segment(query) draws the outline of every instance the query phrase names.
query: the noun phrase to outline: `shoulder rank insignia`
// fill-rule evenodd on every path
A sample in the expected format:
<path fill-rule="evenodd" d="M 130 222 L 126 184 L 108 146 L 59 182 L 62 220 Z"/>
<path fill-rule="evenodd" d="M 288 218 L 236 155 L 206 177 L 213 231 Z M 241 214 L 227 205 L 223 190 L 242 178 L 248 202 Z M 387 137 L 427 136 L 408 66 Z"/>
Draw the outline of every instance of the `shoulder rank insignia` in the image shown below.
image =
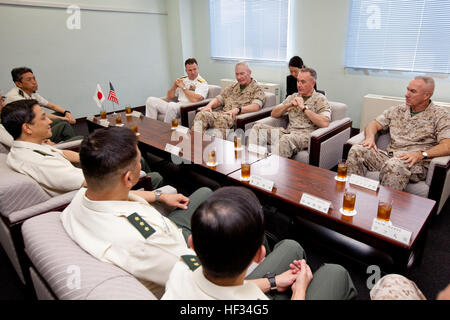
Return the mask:
<path fill-rule="evenodd" d="M 130 223 L 140 232 L 142 236 L 146 239 L 154 233 L 157 231 L 152 227 L 141 217 L 136 213 L 134 213 L 127 217 L 127 218 Z"/>
<path fill-rule="evenodd" d="M 54 156 L 52 155 L 39 150 L 32 150 L 35 152 L 44 156 Z"/>
<path fill-rule="evenodd" d="M 202 83 L 206 82 L 205 81 L 203 78 L 199 77 L 198 76 L 198 81 Z"/>
<path fill-rule="evenodd" d="M 18 91 L 19 95 L 22 95 L 20 96 L 25 97 L 24 94 L 24 93 L 20 88 Z"/>
<path fill-rule="evenodd" d="M 201 264 L 197 256 L 193 255 L 184 255 L 180 257 L 187 265 L 192 271 L 196 270 Z"/>
<path fill-rule="evenodd" d="M 183 79 L 189 77 L 186 75 L 181 77 L 178 79 Z"/>

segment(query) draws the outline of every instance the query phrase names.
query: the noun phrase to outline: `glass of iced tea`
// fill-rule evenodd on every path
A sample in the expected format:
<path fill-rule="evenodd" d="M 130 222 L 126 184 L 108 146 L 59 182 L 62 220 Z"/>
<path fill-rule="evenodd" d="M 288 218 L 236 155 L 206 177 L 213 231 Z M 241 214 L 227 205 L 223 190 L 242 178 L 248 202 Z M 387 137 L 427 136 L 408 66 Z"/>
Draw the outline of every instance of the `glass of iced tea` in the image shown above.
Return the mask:
<path fill-rule="evenodd" d="M 245 181 L 249 181 L 250 180 L 251 172 L 251 165 L 247 161 L 243 161 L 241 164 L 241 180 Z"/>
<path fill-rule="evenodd" d="M 235 150 L 241 150 L 242 148 L 242 140 L 240 136 L 234 136 L 234 146 Z"/>
<path fill-rule="evenodd" d="M 171 121 L 172 127 L 171 129 L 174 130 L 178 127 L 178 120 L 176 119 L 174 119 Z"/>
<path fill-rule="evenodd" d="M 339 181 L 343 182 L 347 181 L 347 165 L 345 161 L 346 160 L 340 160 L 338 164 L 336 180 Z"/>
<path fill-rule="evenodd" d="M 138 125 L 133 124 L 133 125 L 130 126 L 130 129 L 136 133 L 136 135 L 140 135 L 140 133 L 138 131 Z"/>
<path fill-rule="evenodd" d="M 386 222 L 390 221 L 390 217 L 392 208 L 393 202 L 392 200 L 384 199 L 380 199 L 378 203 L 378 208 L 377 217 L 378 219 Z"/>
<path fill-rule="evenodd" d="M 215 166 L 217 165 L 216 156 L 216 150 L 214 149 L 210 151 L 208 155 L 208 160 L 207 165 L 210 166 Z"/>
<path fill-rule="evenodd" d="M 131 107 L 130 105 L 126 105 L 125 108 L 126 117 L 127 116 L 131 116 L 132 110 L 131 111 Z"/>
<path fill-rule="evenodd" d="M 122 119 L 120 114 L 115 114 L 115 121 L 116 125 L 122 124 Z"/>
<path fill-rule="evenodd" d="M 356 193 L 351 191 L 347 189 L 344 191 L 343 204 L 343 213 L 346 214 L 354 214 L 355 203 L 356 199 Z"/>
<path fill-rule="evenodd" d="M 106 120 L 107 119 L 107 115 L 106 111 L 102 110 L 101 110 L 100 114 L 100 118 L 103 120 Z"/>

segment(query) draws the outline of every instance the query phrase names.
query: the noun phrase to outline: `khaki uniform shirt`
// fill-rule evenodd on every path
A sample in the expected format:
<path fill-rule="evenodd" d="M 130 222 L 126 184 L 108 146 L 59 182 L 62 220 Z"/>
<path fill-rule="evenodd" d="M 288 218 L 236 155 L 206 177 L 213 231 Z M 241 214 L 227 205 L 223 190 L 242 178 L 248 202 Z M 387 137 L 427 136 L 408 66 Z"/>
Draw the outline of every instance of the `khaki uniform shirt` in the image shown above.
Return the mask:
<path fill-rule="evenodd" d="M 37 93 L 33 93 L 31 96 L 21 89 L 17 87 L 16 87 L 12 89 L 6 94 L 6 99 L 5 103 L 7 104 L 16 101 L 26 99 L 33 99 L 37 100 L 40 106 L 45 107 L 48 105 L 48 101 L 41 96 Z"/>
<path fill-rule="evenodd" d="M 156 290 L 155 285 L 164 286 L 174 265 L 182 255 L 195 255 L 193 251 L 188 248 L 181 231 L 172 221 L 162 215 L 144 199 L 130 192 L 128 201 L 91 201 L 84 195 L 87 189 L 82 188 L 76 195 L 69 206 L 62 212 L 61 217 L 64 228 L 73 240 L 81 247 L 99 260 L 113 264 L 125 270 L 137 278 L 152 291 Z M 139 214 L 143 228 L 149 227 L 156 231 L 146 238 L 140 229 L 134 226 L 127 218 L 135 213 Z"/>
<path fill-rule="evenodd" d="M 84 176 L 82 170 L 73 166 L 71 162 L 65 158 L 62 151 L 45 144 L 41 145 L 23 141 L 14 141 L 7 157 L 7 163 L 13 170 L 26 175 L 33 179 L 51 196 L 56 196 L 71 191 L 79 189 L 82 185 L 84 181 Z"/>
<path fill-rule="evenodd" d="M 225 88 L 221 94 L 216 97 L 220 102 L 223 106 L 223 111 L 229 111 L 240 106 L 244 106 L 249 105 L 255 103 L 262 107 L 265 101 L 265 94 L 263 90 L 257 83 L 253 78 L 249 85 L 248 85 L 241 91 L 239 83 L 237 82 Z"/>
<path fill-rule="evenodd" d="M 441 140 L 450 138 L 450 112 L 443 107 L 436 106 L 432 101 L 425 110 L 411 117 L 410 107 L 405 105 L 394 106 L 384 111 L 376 120 L 385 130 L 389 129 L 391 139 L 387 150 L 388 152 L 403 151 L 421 151 L 426 150 L 438 144 Z"/>
<path fill-rule="evenodd" d="M 318 128 L 303 112 L 300 107 L 292 107 L 287 110 L 288 114 L 289 122 L 288 128 L 286 129 L 290 131 L 295 130 L 309 130 L 312 132 Z M 310 110 L 314 112 L 325 116 L 331 120 L 331 108 L 326 97 L 318 92 L 314 91 L 312 96 L 304 103 Z M 281 104 L 287 104 L 291 102 L 295 97 L 302 96 L 298 93 L 294 93 L 286 98 Z"/>
<path fill-rule="evenodd" d="M 199 75 L 196 79 L 192 80 L 191 80 L 186 76 L 182 78 L 186 88 L 191 91 L 193 91 L 197 94 L 201 95 L 204 99 L 207 97 L 208 93 L 208 85 L 206 81 Z M 177 88 L 175 91 L 175 95 L 180 103 L 189 103 L 191 102 L 186 96 L 184 92 L 181 88 Z"/>
<path fill-rule="evenodd" d="M 257 285 L 251 282 L 244 281 L 243 285 L 235 286 L 219 286 L 206 279 L 201 266 L 193 271 L 183 261 L 179 261 L 175 265 L 170 275 L 169 280 L 166 285 L 166 291 L 162 299 L 167 300 L 258 300 L 268 300 L 268 298 L 260 289 Z"/>

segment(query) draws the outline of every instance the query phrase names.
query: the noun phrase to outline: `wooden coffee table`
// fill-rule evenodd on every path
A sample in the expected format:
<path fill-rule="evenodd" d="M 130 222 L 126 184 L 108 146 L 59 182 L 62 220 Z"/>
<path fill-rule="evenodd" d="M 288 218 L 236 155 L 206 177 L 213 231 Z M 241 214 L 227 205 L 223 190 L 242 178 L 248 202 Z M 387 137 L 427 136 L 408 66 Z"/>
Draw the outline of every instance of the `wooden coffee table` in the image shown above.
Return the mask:
<path fill-rule="evenodd" d="M 232 183 L 247 186 L 268 199 L 272 199 L 277 207 L 282 207 L 304 219 L 314 222 L 347 236 L 381 250 L 391 256 L 397 266 L 403 269 L 413 262 L 415 256 L 423 244 L 428 221 L 435 207 L 435 201 L 386 187 L 380 186 L 376 192 L 344 182 L 339 182 L 334 179 L 337 173 L 274 155 L 251 165 L 251 175 L 256 175 L 275 182 L 273 192 L 268 192 L 262 189 L 252 186 L 248 182 L 240 181 L 240 171 L 232 172 L 228 177 Z M 382 196 L 389 196 L 394 202 L 391 214 L 391 221 L 393 225 L 413 232 L 409 244 L 403 243 L 371 231 L 373 220 L 377 214 L 378 200 Z M 300 200 L 304 192 L 331 202 L 332 206 L 326 214 L 300 204 Z M 339 210 L 343 203 L 343 194 L 345 187 L 356 192 L 356 202 L 355 207 L 357 214 L 351 217 L 342 215 Z"/>

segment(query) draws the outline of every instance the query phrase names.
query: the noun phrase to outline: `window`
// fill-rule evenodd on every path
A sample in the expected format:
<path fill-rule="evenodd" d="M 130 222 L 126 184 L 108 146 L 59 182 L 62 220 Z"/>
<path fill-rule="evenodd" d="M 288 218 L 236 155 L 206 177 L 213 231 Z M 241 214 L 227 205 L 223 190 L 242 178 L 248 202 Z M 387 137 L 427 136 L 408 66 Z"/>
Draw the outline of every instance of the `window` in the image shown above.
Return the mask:
<path fill-rule="evenodd" d="M 430 0 L 413 0 L 409 1 L 387 0 L 353 0 L 351 4 L 347 38 L 347 44 L 345 62 L 345 67 L 432 73 L 450 73 L 450 1 Z"/>
<path fill-rule="evenodd" d="M 212 58 L 221 59 L 255 60 L 268 61 L 281 61 L 285 62 L 287 59 L 287 39 L 289 4 L 289 0 L 210 0 L 211 49 Z"/>

